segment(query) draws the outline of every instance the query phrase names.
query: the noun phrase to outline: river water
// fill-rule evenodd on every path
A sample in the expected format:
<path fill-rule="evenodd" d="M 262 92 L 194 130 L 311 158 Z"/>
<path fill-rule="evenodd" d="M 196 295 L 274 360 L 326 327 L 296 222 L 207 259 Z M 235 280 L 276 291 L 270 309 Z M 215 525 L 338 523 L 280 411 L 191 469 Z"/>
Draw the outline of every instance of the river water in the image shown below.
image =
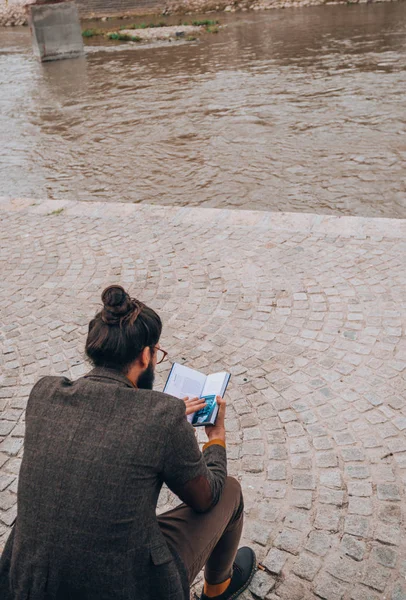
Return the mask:
<path fill-rule="evenodd" d="M 197 43 L 176 42 L 151 48 L 113 43 L 99 47 L 90 39 L 85 59 L 39 64 L 32 55 L 28 28 L 0 29 L 0 196 L 186 205 L 394 217 L 406 217 L 406 2 L 347 6 L 341 5 L 249 13 L 210 15 L 225 25 L 218 34 L 207 34 Z"/>

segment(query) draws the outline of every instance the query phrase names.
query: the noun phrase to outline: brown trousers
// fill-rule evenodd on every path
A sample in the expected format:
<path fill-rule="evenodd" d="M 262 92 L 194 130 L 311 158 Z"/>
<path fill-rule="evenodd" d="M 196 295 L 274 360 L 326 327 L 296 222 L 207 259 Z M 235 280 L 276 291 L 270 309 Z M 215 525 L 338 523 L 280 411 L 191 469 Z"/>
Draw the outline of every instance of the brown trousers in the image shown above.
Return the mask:
<path fill-rule="evenodd" d="M 205 566 L 205 580 L 211 584 L 219 584 L 231 577 L 233 561 L 237 552 L 243 525 L 243 499 L 240 485 L 236 479 L 227 477 L 221 498 L 216 506 L 206 513 L 196 513 L 189 507 L 183 504 L 159 516 L 158 521 L 163 534 L 169 546 L 174 548 L 183 561 L 189 576 L 189 583 L 192 584 L 200 570 Z"/>

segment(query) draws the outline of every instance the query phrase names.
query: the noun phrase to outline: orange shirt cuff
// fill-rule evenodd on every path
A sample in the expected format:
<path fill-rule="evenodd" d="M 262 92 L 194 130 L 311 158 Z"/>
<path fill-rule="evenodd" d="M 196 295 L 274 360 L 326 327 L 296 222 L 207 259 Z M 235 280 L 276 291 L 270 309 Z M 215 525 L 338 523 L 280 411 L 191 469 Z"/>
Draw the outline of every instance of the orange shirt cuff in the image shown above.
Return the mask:
<path fill-rule="evenodd" d="M 203 445 L 203 451 L 209 447 L 213 445 L 219 445 L 223 447 L 224 448 L 226 448 L 226 444 L 225 444 L 224 440 L 220 439 L 214 439 L 208 442 Z"/>

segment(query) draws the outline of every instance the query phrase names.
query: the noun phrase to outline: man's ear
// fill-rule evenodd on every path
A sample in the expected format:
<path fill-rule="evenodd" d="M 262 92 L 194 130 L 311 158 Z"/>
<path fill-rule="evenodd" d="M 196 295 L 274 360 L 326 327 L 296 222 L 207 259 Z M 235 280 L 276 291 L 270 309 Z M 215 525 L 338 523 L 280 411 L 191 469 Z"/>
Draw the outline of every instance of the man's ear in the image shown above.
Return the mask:
<path fill-rule="evenodd" d="M 139 360 L 142 370 L 145 370 L 149 366 L 151 358 L 151 351 L 149 347 L 148 346 L 143 349 L 143 350 L 139 356 Z"/>

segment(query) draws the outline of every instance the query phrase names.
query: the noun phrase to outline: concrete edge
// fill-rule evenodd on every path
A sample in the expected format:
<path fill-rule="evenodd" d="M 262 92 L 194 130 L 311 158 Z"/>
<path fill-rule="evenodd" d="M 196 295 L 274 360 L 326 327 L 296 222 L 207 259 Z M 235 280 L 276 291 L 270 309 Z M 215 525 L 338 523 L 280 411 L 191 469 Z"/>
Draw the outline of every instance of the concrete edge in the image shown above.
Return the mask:
<path fill-rule="evenodd" d="M 176 225 L 183 224 L 187 225 L 208 224 L 214 221 L 225 226 L 246 227 L 262 230 L 291 231 L 346 237 L 366 236 L 371 237 L 406 238 L 406 219 L 376 218 L 327 215 L 320 215 L 309 213 L 297 213 L 208 208 L 119 203 L 93 202 L 84 202 L 64 200 L 49 200 L 18 198 L 13 199 L 0 196 L 0 212 L 12 213 L 19 212 L 36 215 L 50 216 L 58 210 L 69 216 L 107 219 L 122 218 L 130 218 L 140 214 L 147 218 L 164 219 Z"/>

